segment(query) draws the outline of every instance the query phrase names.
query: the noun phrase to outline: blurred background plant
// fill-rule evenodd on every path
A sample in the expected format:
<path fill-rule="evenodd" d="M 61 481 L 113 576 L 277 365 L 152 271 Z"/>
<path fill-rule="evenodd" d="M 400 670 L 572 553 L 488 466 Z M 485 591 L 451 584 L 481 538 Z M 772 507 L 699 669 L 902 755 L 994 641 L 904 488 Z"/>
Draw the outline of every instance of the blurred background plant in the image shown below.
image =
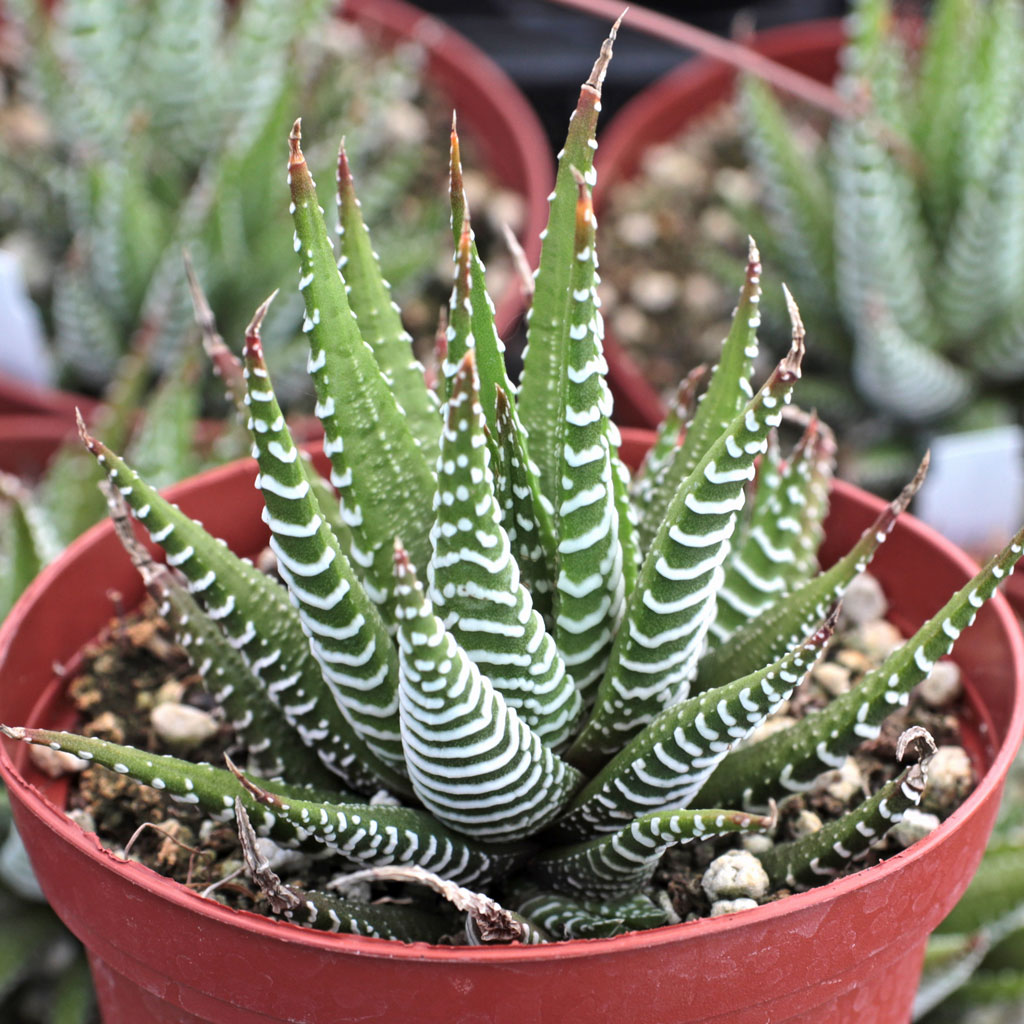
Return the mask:
<path fill-rule="evenodd" d="M 366 217 L 395 226 L 379 243 L 384 264 L 394 284 L 422 294 L 448 221 L 443 186 L 447 157 L 445 124 L 451 112 L 422 85 L 423 48 L 411 44 L 383 50 L 352 24 L 334 16 L 334 0 L 302 0 L 284 5 L 273 0 L 171 0 L 152 5 L 126 0 L 67 0 L 51 7 L 29 0 L 6 2 L 3 41 L 4 102 L 0 114 L 0 246 L 16 253 L 51 340 L 56 378 L 63 387 L 95 393 L 102 389 L 137 330 L 149 332 L 152 365 L 163 370 L 178 361 L 193 318 L 180 253 L 188 247 L 227 337 L 239 337 L 253 310 L 271 290 L 291 280 L 288 212 L 269 190 L 281 167 L 280 139 L 299 110 L 326 143 L 309 158 L 323 180 L 333 180 L 337 140 L 345 133 L 351 165 L 365 182 Z M 290 289 L 266 322 L 269 346 L 293 345 L 299 333 L 301 298 Z M 304 394 L 300 359 L 288 397 Z M 436 316 L 436 306 L 423 302 L 421 330 Z M 243 261 L 254 270 L 241 280 L 232 270 Z"/>

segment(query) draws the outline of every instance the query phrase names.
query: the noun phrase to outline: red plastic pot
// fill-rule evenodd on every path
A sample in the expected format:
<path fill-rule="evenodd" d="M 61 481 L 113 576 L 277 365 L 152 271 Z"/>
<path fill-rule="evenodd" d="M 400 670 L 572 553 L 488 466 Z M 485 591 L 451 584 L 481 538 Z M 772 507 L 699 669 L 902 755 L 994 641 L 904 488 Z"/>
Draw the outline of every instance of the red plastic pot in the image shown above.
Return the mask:
<path fill-rule="evenodd" d="M 510 77 L 480 49 L 442 21 L 401 0 L 341 0 L 338 15 L 359 25 L 367 34 L 388 46 L 411 41 L 421 46 L 426 53 L 425 78 L 457 113 L 462 137 L 471 141 L 483 169 L 524 199 L 524 220 L 518 236 L 531 266 L 536 266 L 541 246 L 540 235 L 548 219 L 548 196 L 554 177 L 554 162 L 550 144 L 534 109 Z M 31 386 L 0 372 L 0 412 L 26 412 L 74 416 L 76 405 L 85 410 L 97 404 L 92 398 L 56 389 Z M 524 311 L 525 301 L 518 279 L 514 274 L 503 294 L 495 296 L 497 324 L 503 332 L 510 328 Z"/>
<path fill-rule="evenodd" d="M 601 135 L 595 162 L 598 172 L 594 199 L 598 211 L 618 184 L 638 175 L 646 149 L 674 138 L 732 97 L 737 76 L 734 68 L 707 57 L 696 57 L 648 87 L 621 108 Z M 777 27 L 753 36 L 751 49 L 822 82 L 831 82 L 837 70 L 838 51 L 844 39 L 842 23 L 839 19 L 824 19 Z M 651 428 L 657 426 L 666 411 L 661 397 L 645 377 L 610 330 L 603 341 L 609 368 L 609 382 L 615 402 L 615 418 L 618 424 Z M 679 378 L 689 367 L 680 367 Z"/>
<path fill-rule="evenodd" d="M 60 444 L 75 433 L 75 422 L 70 416 L 36 415 L 24 413 L 17 415 L 0 415 L 0 470 L 23 478 L 34 479 L 38 477 Z"/>
<path fill-rule="evenodd" d="M 602 940 L 568 942 L 536 947 L 445 948 L 318 933 L 222 907 L 141 866 L 116 858 L 64 816 L 64 789 L 33 770 L 27 746 L 6 741 L 0 747 L 0 770 L 9 785 L 15 819 L 48 899 L 88 950 L 106 1024 L 129 1022 L 403 1021 L 487 1024 L 567 1021 L 696 1024 L 906 1024 L 928 934 L 963 892 L 985 846 L 1010 762 L 1024 732 L 1024 644 L 1006 602 L 997 597 L 983 608 L 957 649 L 967 682 L 966 732 L 981 780 L 968 800 L 930 836 L 876 867 L 752 911 Z M 132 608 L 141 597 L 141 585 L 106 523 L 81 538 L 35 581 L 0 629 L 0 722 L 67 727 L 73 718 L 52 665 L 70 663 L 113 611 L 112 591 L 120 607 Z M 888 591 L 898 625 L 908 630 L 934 611 L 975 569 L 968 558 L 933 532 L 908 518 L 901 520 L 873 565 Z M 242 553 L 254 553 L 265 541 L 252 462 L 229 465 L 175 487 L 168 495 Z M 878 499 L 839 483 L 828 523 L 827 558 L 848 547 L 880 507 Z M 651 435 L 634 431 L 626 435 L 625 455 L 635 463 Z"/>

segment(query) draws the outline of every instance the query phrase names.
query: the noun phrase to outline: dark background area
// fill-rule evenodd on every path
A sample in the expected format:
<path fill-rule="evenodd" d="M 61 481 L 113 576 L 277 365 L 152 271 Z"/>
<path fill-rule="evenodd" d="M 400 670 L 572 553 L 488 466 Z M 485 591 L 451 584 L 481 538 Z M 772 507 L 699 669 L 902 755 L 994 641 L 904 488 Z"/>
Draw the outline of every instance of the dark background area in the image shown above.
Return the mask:
<path fill-rule="evenodd" d="M 537 111 L 556 151 L 564 140 L 567 112 L 573 109 L 580 84 L 586 77 L 609 27 L 607 19 L 568 9 L 544 0 L 414 0 L 420 8 L 429 11 L 463 34 L 496 61 L 517 83 Z M 645 5 L 719 34 L 728 35 L 736 15 L 742 12 L 759 29 L 795 21 L 844 15 L 849 8 L 845 0 L 764 0 L 747 4 L 709 0 L 670 2 L 654 0 Z M 621 105 L 644 86 L 680 64 L 690 56 L 686 51 L 630 29 L 628 13 L 615 48 L 614 71 L 606 81 L 602 99 L 604 124 Z M 624 9 L 630 0 L 621 0 Z"/>

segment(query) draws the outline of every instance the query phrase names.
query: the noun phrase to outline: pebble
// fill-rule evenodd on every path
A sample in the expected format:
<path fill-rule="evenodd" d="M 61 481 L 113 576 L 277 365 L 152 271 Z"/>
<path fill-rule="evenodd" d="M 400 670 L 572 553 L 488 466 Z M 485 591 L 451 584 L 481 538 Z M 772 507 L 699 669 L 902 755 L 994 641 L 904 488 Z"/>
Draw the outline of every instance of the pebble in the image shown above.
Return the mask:
<path fill-rule="evenodd" d="M 849 691 L 851 687 L 851 672 L 849 668 L 835 662 L 820 662 L 811 672 L 812 679 L 828 694 L 833 697 L 839 696 Z"/>
<path fill-rule="evenodd" d="M 883 660 L 903 643 L 904 639 L 899 629 L 889 622 L 883 619 L 879 619 L 864 623 L 857 628 L 850 637 L 850 642 L 861 649 L 869 658 Z"/>
<path fill-rule="evenodd" d="M 752 833 L 743 835 L 741 842 L 742 848 L 748 852 L 755 855 L 766 852 L 774 847 L 775 843 L 771 836 L 761 833 Z"/>
<path fill-rule="evenodd" d="M 759 859 L 753 854 L 745 850 L 731 850 L 713 860 L 703 875 L 702 884 L 704 891 L 712 903 L 721 900 L 749 899 L 753 901 L 764 897 L 769 889 L 769 878 Z"/>
<path fill-rule="evenodd" d="M 935 812 L 941 815 L 951 813 L 970 792 L 974 784 L 974 770 L 968 754 L 961 746 L 941 745 L 928 764 L 927 781 L 921 804 L 923 810 Z"/>
<path fill-rule="evenodd" d="M 842 630 L 861 625 L 868 622 L 884 619 L 888 610 L 888 603 L 878 579 L 867 573 L 862 573 L 851 582 L 843 597 L 841 615 L 837 629 Z"/>
<path fill-rule="evenodd" d="M 30 748 L 29 755 L 35 767 L 51 778 L 58 778 L 64 775 L 76 773 L 88 768 L 89 762 L 72 754 L 33 744 Z"/>
<path fill-rule="evenodd" d="M 960 667 L 950 659 L 943 659 L 936 663 L 930 673 L 917 685 L 917 693 L 923 703 L 932 708 L 945 709 L 962 694 L 962 681 Z"/>
<path fill-rule="evenodd" d="M 902 820 L 889 830 L 889 835 L 904 848 L 908 847 L 932 832 L 940 823 L 939 818 L 934 814 L 923 812 L 916 808 L 909 808 L 904 813 Z"/>
<path fill-rule="evenodd" d="M 753 909 L 759 906 L 756 900 L 748 898 L 738 898 L 736 899 L 728 899 L 718 900 L 712 903 L 710 913 L 710 917 L 716 917 L 732 913 L 743 910 Z"/>
<path fill-rule="evenodd" d="M 217 733 L 219 726 L 213 716 L 204 710 L 187 705 L 172 703 L 162 703 L 155 706 L 150 715 L 151 723 L 158 737 L 168 745 L 183 750 L 194 749 Z"/>
<path fill-rule="evenodd" d="M 790 825 L 790 830 L 794 840 L 818 832 L 823 828 L 823 822 L 817 813 L 808 809 L 802 809 Z"/>
<path fill-rule="evenodd" d="M 675 275 L 666 271 L 651 271 L 635 278 L 630 287 L 631 299 L 645 312 L 656 314 L 669 310 L 677 301 L 679 294 L 679 286 Z"/>
<path fill-rule="evenodd" d="M 865 782 L 861 771 L 857 763 L 852 757 L 848 757 L 841 767 L 835 770 L 834 774 L 827 776 L 830 780 L 826 786 L 826 793 L 830 796 L 844 804 L 848 804 L 856 798 L 865 795 Z"/>
<path fill-rule="evenodd" d="M 623 214 L 616 219 L 616 229 L 623 242 L 630 246 L 641 249 L 648 248 L 656 242 L 659 236 L 659 229 L 656 219 L 651 213 L 644 211 L 630 211 Z"/>
<path fill-rule="evenodd" d="M 797 722 L 797 718 L 782 714 L 776 714 L 766 720 L 754 730 L 745 744 L 752 744 L 762 741 L 772 735 L 788 728 Z"/>

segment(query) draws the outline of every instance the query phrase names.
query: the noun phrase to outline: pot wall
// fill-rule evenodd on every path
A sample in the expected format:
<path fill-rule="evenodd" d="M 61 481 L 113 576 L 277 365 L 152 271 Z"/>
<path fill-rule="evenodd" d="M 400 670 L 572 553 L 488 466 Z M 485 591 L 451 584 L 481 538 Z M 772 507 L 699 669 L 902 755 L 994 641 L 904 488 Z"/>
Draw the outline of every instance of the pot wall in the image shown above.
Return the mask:
<path fill-rule="evenodd" d="M 27 746 L 3 741 L 0 768 L 10 786 L 16 821 L 50 902 L 89 949 L 106 1024 L 128 1021 L 437 1021 L 482 1024 L 566 1021 L 695 1024 L 821 1024 L 905 1024 L 916 988 L 926 936 L 960 896 L 979 860 L 997 809 L 1005 773 L 1024 729 L 1024 645 L 1004 602 L 997 598 L 983 608 L 959 651 L 981 723 L 976 752 L 985 773 L 973 795 L 934 834 L 880 866 L 754 911 L 613 938 L 534 947 L 453 949 L 317 933 L 222 907 L 104 850 L 39 793 L 47 784 L 30 766 Z M 31 586 L 0 630 L 0 722 L 66 726 L 68 714 L 50 666 L 70 659 L 115 610 L 109 593 L 116 588 L 124 608 L 140 599 L 141 586 L 106 523 L 84 536 Z M 971 562 L 928 529 L 904 517 L 875 564 L 907 627 L 926 618 L 971 571 Z M 265 540 L 251 462 L 224 467 L 171 490 L 170 496 L 240 551 L 253 553 Z M 877 500 L 840 483 L 827 529 L 829 553 L 849 546 L 880 505 Z M 651 436 L 626 431 L 624 455 L 634 462 Z"/>

